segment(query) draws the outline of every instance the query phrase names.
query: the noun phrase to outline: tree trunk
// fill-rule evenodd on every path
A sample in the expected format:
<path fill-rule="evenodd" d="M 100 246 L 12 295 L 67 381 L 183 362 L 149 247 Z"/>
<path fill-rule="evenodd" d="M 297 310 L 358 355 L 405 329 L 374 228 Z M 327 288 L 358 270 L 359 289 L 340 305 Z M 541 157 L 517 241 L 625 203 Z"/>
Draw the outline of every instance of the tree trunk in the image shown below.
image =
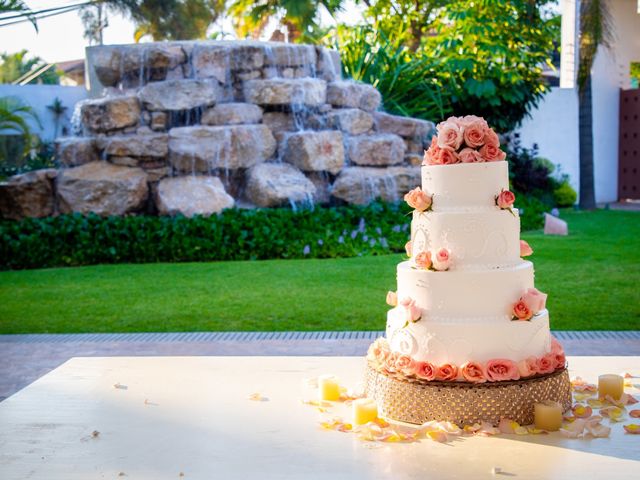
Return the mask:
<path fill-rule="evenodd" d="M 591 210 L 596 208 L 595 196 L 594 173 L 593 150 L 593 121 L 592 102 L 591 75 L 589 75 L 585 82 L 584 88 L 579 93 L 579 148 L 580 198 L 579 204 L 581 209 Z"/>

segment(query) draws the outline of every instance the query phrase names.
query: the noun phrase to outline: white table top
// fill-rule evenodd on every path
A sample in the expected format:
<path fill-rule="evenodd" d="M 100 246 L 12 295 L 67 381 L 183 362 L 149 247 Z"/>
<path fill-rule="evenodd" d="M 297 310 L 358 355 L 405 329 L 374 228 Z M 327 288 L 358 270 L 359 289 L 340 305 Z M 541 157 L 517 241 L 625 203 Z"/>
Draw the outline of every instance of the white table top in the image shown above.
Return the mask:
<path fill-rule="evenodd" d="M 161 479 L 335 478 L 340 479 L 378 478 L 463 479 L 513 477 L 521 479 L 618 479 L 640 478 L 640 435 L 625 434 L 621 424 L 616 424 L 609 439 L 567 439 L 556 433 L 548 435 L 465 437 L 446 444 L 424 440 L 413 444 L 366 443 L 351 434 L 322 430 L 317 423 L 327 416 L 300 401 L 313 395 L 305 380 L 326 373 L 338 374 L 345 386 L 353 386 L 363 377 L 364 359 L 352 357 L 114 357 L 110 358 L 74 358 L 0 404 L 0 479 L 35 479 L 60 480 L 116 478 Z M 640 371 L 640 357 L 569 357 L 570 373 L 595 382 L 598 374 Z M 332 414 L 347 418 L 349 410 L 343 404 L 332 408 Z M 255 391 L 270 399 L 259 403 L 247 399 Z M 510 475 L 492 475 L 491 468 L 499 467 Z M 95 429 L 101 433 L 95 438 L 90 435 Z M 113 388 L 118 383 L 128 388 Z"/>

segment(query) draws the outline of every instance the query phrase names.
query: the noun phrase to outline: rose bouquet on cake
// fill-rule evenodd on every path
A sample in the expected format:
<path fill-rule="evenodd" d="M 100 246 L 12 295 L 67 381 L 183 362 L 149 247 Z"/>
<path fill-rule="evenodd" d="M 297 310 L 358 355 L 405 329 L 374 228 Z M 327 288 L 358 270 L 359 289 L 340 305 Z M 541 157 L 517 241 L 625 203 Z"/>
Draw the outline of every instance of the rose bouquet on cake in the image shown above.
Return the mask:
<path fill-rule="evenodd" d="M 423 165 L 443 165 L 459 163 L 471 163 L 501 161 L 505 159 L 506 155 L 500 148 L 499 137 L 483 118 L 472 115 L 461 117 L 451 117 L 437 125 L 437 135 L 433 137 L 431 145 L 425 152 Z"/>

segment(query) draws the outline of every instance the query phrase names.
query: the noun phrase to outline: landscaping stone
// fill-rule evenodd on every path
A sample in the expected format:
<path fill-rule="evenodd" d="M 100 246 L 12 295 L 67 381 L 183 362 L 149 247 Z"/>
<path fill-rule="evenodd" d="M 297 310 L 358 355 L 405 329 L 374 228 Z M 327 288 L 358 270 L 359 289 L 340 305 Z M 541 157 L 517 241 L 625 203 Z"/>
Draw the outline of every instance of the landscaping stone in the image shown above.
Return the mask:
<path fill-rule="evenodd" d="M 59 203 L 61 213 L 79 212 L 85 214 L 92 212 L 102 216 L 115 215 L 124 215 L 139 210 L 144 204 L 148 195 L 147 176 L 142 169 L 118 166 L 102 161 L 88 163 L 82 166 L 61 170 L 58 175 L 56 184 Z"/>
<path fill-rule="evenodd" d="M 375 88 L 370 85 L 353 81 L 338 81 L 327 84 L 327 102 L 334 106 L 341 107 L 358 108 L 366 111 L 371 112 L 377 109 L 381 102 L 381 95 Z"/>
<path fill-rule="evenodd" d="M 273 133 L 288 132 L 295 131 L 296 127 L 293 115 L 291 113 L 283 112 L 265 112 L 262 119 L 262 123 L 268 127 Z"/>
<path fill-rule="evenodd" d="M 404 162 L 410 165 L 417 166 L 421 166 L 423 161 L 423 155 L 413 154 L 406 154 L 404 158 Z"/>
<path fill-rule="evenodd" d="M 306 131 L 294 133 L 287 137 L 284 160 L 290 163 L 305 171 L 328 171 L 335 174 L 339 172 L 344 166 L 344 149 L 342 133 L 337 131 Z"/>
<path fill-rule="evenodd" d="M 156 204 L 160 215 L 172 215 L 181 214 L 190 218 L 196 214 L 208 216 L 234 206 L 234 199 L 226 192 L 220 178 L 208 176 L 185 176 L 181 177 L 163 178 L 158 184 L 156 196 Z"/>
<path fill-rule="evenodd" d="M 262 109 L 256 105 L 247 103 L 224 103 L 216 105 L 212 108 L 205 111 L 201 119 L 201 123 L 207 125 L 226 125 L 249 124 L 258 124 L 262 119 Z"/>
<path fill-rule="evenodd" d="M 98 154 L 95 143 L 94 138 L 88 137 L 63 137 L 55 140 L 57 157 L 61 165 L 68 167 L 77 166 L 94 161 L 98 160 Z"/>
<path fill-rule="evenodd" d="M 316 191 L 314 184 L 297 168 L 287 163 L 262 163 L 251 168 L 247 173 L 246 195 L 251 202 L 260 207 L 271 207 L 285 204 L 306 202 L 313 201 Z"/>
<path fill-rule="evenodd" d="M 167 111 L 188 110 L 196 108 L 209 106 L 215 104 L 218 98 L 218 93 L 219 87 L 210 80 L 176 80 L 163 82 L 150 83 L 143 87 L 138 94 L 140 101 L 147 110 L 154 111 Z"/>
<path fill-rule="evenodd" d="M 276 141 L 268 128 L 263 125 L 235 125 L 233 126 L 199 126 L 174 128 L 169 131 L 169 157 L 171 165 L 181 171 L 192 172 L 207 172 L 213 169 L 230 169 L 247 168 L 271 158 L 276 150 Z"/>
<path fill-rule="evenodd" d="M 124 135 L 111 136 L 98 140 L 98 147 L 108 155 L 118 156 L 141 157 L 166 157 L 168 154 L 168 135 L 165 133 L 150 133 L 146 134 Z"/>
<path fill-rule="evenodd" d="M 329 82 L 337 81 L 341 79 L 341 66 L 342 68 L 340 53 L 336 50 L 335 50 L 317 46 L 316 49 L 317 58 L 316 73 L 317 77 Z"/>
<path fill-rule="evenodd" d="M 406 192 L 420 184 L 421 178 L 421 168 L 416 166 L 397 166 L 388 168 L 358 167 L 350 167 L 343 169 L 332 186 L 332 196 L 345 201 L 350 204 L 365 205 L 376 199 L 380 199 L 391 202 L 400 200 Z"/>
<path fill-rule="evenodd" d="M 155 131 L 162 131 L 166 130 L 168 117 L 166 113 L 157 111 L 155 112 L 151 112 L 150 117 L 150 128 Z"/>
<path fill-rule="evenodd" d="M 435 125 L 431 122 L 413 118 L 387 114 L 382 112 L 374 112 L 374 118 L 377 131 L 385 133 L 390 133 L 405 137 L 425 139 L 431 140 L 430 137 L 435 134 Z"/>
<path fill-rule="evenodd" d="M 229 83 L 230 56 L 228 47 L 217 45 L 201 45 L 195 44 L 191 55 L 195 78 L 213 78 L 222 84 Z"/>
<path fill-rule="evenodd" d="M 111 97 L 94 100 L 84 100 L 80 106 L 82 123 L 86 128 L 95 133 L 121 129 L 137 125 L 140 117 L 140 106 L 137 98 L 133 96 L 122 96 L 118 97 Z"/>
<path fill-rule="evenodd" d="M 42 218 L 53 215 L 55 211 L 54 190 L 53 181 L 56 177 L 57 173 L 55 169 L 43 169 L 13 176 L 6 181 L 0 182 L 0 218 L 19 220 L 26 217 Z"/>
<path fill-rule="evenodd" d="M 306 45 L 283 43 L 277 43 L 266 46 L 265 51 L 264 64 L 268 66 L 288 67 L 292 67 L 316 64 L 316 50 L 314 46 L 310 45 Z"/>
<path fill-rule="evenodd" d="M 326 82 L 322 80 L 309 78 L 293 79 L 276 78 L 272 79 L 251 80 L 244 83 L 244 97 L 247 102 L 262 105 L 281 105 L 302 104 L 310 106 L 318 106 L 324 104 L 326 99 Z"/>
<path fill-rule="evenodd" d="M 350 108 L 332 110 L 326 116 L 327 125 L 332 128 L 336 128 L 350 135 L 359 135 L 369 132 L 373 126 L 374 122 L 373 116 L 369 113 L 359 109 Z"/>
<path fill-rule="evenodd" d="M 348 152 L 350 161 L 355 164 L 360 165 L 384 166 L 402 163 L 405 153 L 406 147 L 403 140 L 399 136 L 391 134 L 377 134 L 375 135 L 365 135 L 355 136 L 348 139 Z"/>

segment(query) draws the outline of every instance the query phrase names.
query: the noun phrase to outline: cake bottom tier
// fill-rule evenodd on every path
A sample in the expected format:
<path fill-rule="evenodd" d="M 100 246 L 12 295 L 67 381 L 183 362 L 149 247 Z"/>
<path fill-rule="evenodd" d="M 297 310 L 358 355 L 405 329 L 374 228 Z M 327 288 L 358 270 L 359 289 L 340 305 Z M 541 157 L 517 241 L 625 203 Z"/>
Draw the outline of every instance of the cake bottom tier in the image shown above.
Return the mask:
<path fill-rule="evenodd" d="M 567 369 L 557 370 L 552 374 L 514 381 L 477 384 L 457 382 L 440 382 L 418 383 L 399 379 L 379 371 L 368 365 L 366 370 L 365 391 L 367 397 L 375 399 L 381 417 L 414 424 L 422 424 L 429 421 L 450 421 L 461 427 L 487 421 L 497 427 L 501 418 L 507 418 L 524 425 L 532 424 L 534 420 L 534 404 L 544 401 L 559 402 L 565 412 L 571 407 L 571 386 Z"/>

